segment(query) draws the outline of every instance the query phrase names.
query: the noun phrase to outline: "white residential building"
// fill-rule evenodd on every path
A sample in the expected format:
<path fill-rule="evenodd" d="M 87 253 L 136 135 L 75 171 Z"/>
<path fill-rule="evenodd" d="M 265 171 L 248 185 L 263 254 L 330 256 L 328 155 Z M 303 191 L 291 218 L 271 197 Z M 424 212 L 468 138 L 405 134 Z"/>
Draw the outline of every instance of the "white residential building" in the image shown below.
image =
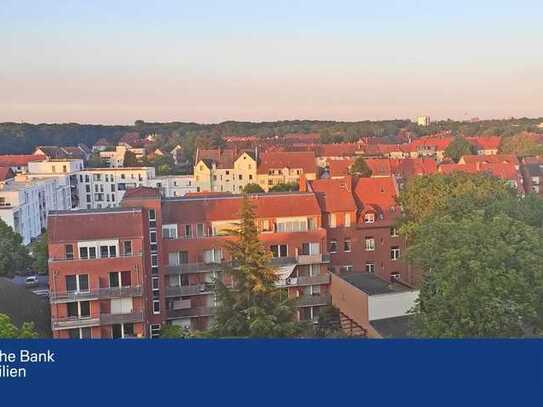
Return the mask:
<path fill-rule="evenodd" d="M 193 175 L 172 175 L 170 176 L 159 176 L 149 180 L 148 186 L 159 188 L 163 196 L 167 198 L 184 196 L 185 194 L 197 191 Z"/>
<path fill-rule="evenodd" d="M 127 189 L 142 186 L 149 186 L 149 180 L 155 178 L 155 171 L 154 167 L 125 167 L 121 168 L 93 168 L 85 169 L 78 173 L 78 183 L 79 209 L 92 209 L 114 207 L 118 206 Z"/>
<path fill-rule="evenodd" d="M 66 210 L 71 208 L 71 198 L 69 176 L 63 176 L 42 178 L 25 175 L 20 175 L 0 182 L 0 218 L 22 236 L 23 244 L 27 245 L 41 234 L 47 225 L 47 215 L 50 210 Z"/>

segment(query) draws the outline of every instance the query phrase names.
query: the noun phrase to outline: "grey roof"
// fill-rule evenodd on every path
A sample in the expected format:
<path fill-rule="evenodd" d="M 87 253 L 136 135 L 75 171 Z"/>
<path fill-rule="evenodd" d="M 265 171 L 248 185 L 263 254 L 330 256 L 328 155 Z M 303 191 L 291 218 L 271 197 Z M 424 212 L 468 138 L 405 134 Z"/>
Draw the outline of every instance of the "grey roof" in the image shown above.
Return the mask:
<path fill-rule="evenodd" d="M 13 323 L 20 328 L 24 322 L 34 322 L 35 328 L 39 335 L 43 338 L 51 337 L 50 320 L 50 310 L 48 298 L 38 296 L 34 294 L 29 290 L 14 283 L 5 278 L 0 278 L 0 313 L 8 315 Z"/>
<path fill-rule="evenodd" d="M 371 321 L 369 322 L 373 327 L 382 337 L 387 338 L 401 338 L 410 337 L 409 329 L 409 325 L 411 317 L 408 315 L 402 316 Z"/>
<path fill-rule="evenodd" d="M 396 282 L 390 282 L 381 278 L 376 276 L 374 273 L 362 272 L 348 272 L 337 275 L 352 285 L 369 295 L 375 295 L 406 291 L 412 290 L 408 287 Z"/>

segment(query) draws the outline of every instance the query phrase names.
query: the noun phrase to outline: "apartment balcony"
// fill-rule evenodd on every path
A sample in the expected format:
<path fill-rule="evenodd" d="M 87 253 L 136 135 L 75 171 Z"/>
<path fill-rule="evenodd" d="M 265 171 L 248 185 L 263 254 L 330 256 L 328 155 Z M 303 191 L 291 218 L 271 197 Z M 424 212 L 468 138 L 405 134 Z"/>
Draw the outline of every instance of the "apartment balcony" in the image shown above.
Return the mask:
<path fill-rule="evenodd" d="M 143 288 L 140 286 L 133 287 L 123 287 L 103 288 L 86 291 L 62 292 L 50 293 L 50 303 L 54 304 L 81 301 L 105 299 L 117 298 L 138 297 L 143 295 Z"/>
<path fill-rule="evenodd" d="M 311 255 L 298 255 L 296 258 L 296 263 L 301 265 L 320 264 L 325 263 L 329 263 L 331 258 L 327 255 L 319 254 L 313 254 Z"/>
<path fill-rule="evenodd" d="M 117 314 L 100 314 L 100 325 L 110 325 L 124 323 L 128 323 L 143 322 L 143 311 L 136 311 L 136 312 Z"/>
<path fill-rule="evenodd" d="M 215 307 L 205 306 L 196 306 L 186 309 L 172 309 L 167 311 L 167 319 L 189 318 L 192 317 L 200 317 L 213 315 L 215 311 Z"/>
<path fill-rule="evenodd" d="M 281 287 L 298 286 L 304 286 L 315 285 L 330 284 L 330 274 L 328 273 L 318 275 L 314 276 L 295 277 L 287 278 L 284 285 Z"/>
<path fill-rule="evenodd" d="M 117 314 L 103 314 L 86 317 L 74 317 L 52 318 L 52 329 L 55 330 L 81 328 L 122 323 L 143 322 L 143 313 L 141 310 L 136 312 Z"/>
<path fill-rule="evenodd" d="M 203 284 L 192 285 L 180 286 L 172 286 L 166 287 L 166 297 L 177 297 L 197 295 L 201 295 L 208 294 L 213 291 L 214 288 L 212 284 L 203 283 Z"/>
<path fill-rule="evenodd" d="M 320 306 L 327 305 L 331 304 L 331 298 L 330 294 L 323 294 L 321 295 L 303 296 L 296 298 L 296 306 L 299 307 Z"/>

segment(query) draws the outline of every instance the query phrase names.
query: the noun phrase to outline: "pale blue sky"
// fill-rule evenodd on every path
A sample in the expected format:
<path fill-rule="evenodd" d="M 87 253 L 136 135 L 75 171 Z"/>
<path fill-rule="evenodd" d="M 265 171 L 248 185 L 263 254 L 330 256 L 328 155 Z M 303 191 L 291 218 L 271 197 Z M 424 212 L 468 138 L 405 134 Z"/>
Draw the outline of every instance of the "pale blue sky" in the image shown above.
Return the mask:
<path fill-rule="evenodd" d="M 504 117 L 513 115 L 543 116 L 543 1 L 319 1 L 235 1 L 138 1 L 46 1 L 0 0 L 0 121 L 115 123 L 130 123 L 137 119 L 162 121 L 175 120 L 209 122 L 227 120 L 326 119 L 353 120 L 413 117 L 423 113 L 436 118 Z"/>

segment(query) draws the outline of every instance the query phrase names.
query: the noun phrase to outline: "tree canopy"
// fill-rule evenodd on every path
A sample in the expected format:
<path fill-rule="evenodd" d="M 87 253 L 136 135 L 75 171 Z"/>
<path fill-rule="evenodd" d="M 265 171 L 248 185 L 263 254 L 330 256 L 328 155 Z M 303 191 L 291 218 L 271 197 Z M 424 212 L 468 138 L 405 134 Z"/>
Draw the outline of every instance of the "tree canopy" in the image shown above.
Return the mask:
<path fill-rule="evenodd" d="M 218 305 L 210 335 L 221 337 L 290 337 L 300 335 L 306 328 L 303 324 L 296 321 L 296 313 L 294 305 L 285 292 L 276 286 L 277 276 L 270 264 L 271 254 L 263 245 L 259 239 L 254 210 L 246 195 L 242 201 L 241 214 L 241 220 L 237 228 L 230 231 L 234 239 L 227 242 L 225 247 L 231 256 L 233 266 L 225 272 L 232 280 L 232 288 L 226 286 L 220 278 L 216 280 L 216 290 Z"/>
<path fill-rule="evenodd" d="M 363 157 L 357 157 L 353 163 L 350 169 L 350 174 L 353 175 L 358 175 L 362 177 L 369 177 L 372 175 L 372 171 Z"/>
<path fill-rule="evenodd" d="M 445 156 L 451 159 L 455 162 L 458 162 L 463 155 L 471 155 L 476 153 L 476 149 L 465 137 L 461 136 L 457 136 L 447 147 L 445 151 Z"/>
<path fill-rule="evenodd" d="M 264 191 L 262 187 L 259 184 L 255 183 L 249 183 L 243 188 L 243 192 L 246 193 L 263 193 Z"/>
<path fill-rule="evenodd" d="M 24 322 L 20 329 L 12 323 L 10 317 L 7 315 L 0 313 L 0 338 L 7 339 L 31 339 L 38 338 L 38 335 L 34 329 L 34 324 L 31 322 Z"/>
<path fill-rule="evenodd" d="M 42 274 L 48 274 L 48 236 L 46 231 L 38 240 L 33 242 L 32 247 L 32 267 L 35 272 Z"/>
<path fill-rule="evenodd" d="M 0 276 L 9 276 L 14 274 L 15 272 L 24 270 L 31 265 L 31 260 L 26 247 L 22 245 L 22 239 L 20 235 L 16 233 L 13 229 L 0 219 Z"/>
<path fill-rule="evenodd" d="M 299 189 L 299 184 L 296 182 L 292 182 L 290 183 L 280 183 L 275 185 L 270 188 L 269 187 L 269 192 L 281 192 L 298 191 Z"/>
<path fill-rule="evenodd" d="M 520 157 L 543 154 L 543 146 L 533 133 L 522 132 L 509 137 L 503 138 L 500 147 L 500 153 L 509 154 L 514 154 Z"/>

